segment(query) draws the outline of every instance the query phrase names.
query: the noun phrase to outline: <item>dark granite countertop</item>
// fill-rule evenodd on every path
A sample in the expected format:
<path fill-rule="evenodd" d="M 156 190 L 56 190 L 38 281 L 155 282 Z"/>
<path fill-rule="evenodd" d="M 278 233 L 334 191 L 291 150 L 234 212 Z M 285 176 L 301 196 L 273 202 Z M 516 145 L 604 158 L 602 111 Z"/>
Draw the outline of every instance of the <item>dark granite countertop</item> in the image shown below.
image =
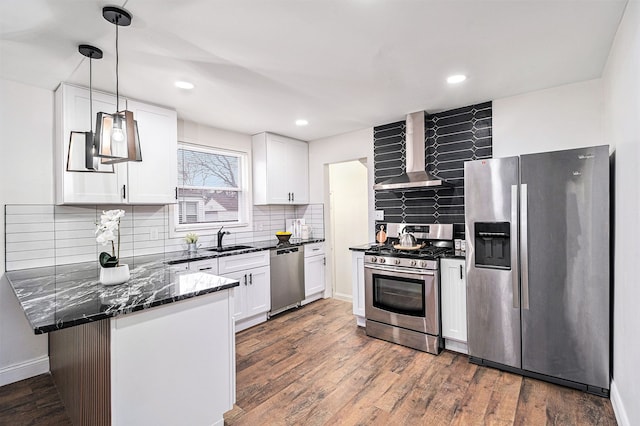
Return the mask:
<path fill-rule="evenodd" d="M 237 281 L 202 272 L 189 272 L 174 266 L 188 262 L 242 254 L 276 248 L 278 240 L 270 240 L 247 244 L 250 248 L 225 252 L 212 251 L 201 248 L 196 253 L 176 252 L 122 259 L 122 263 L 129 264 L 131 277 L 127 283 L 113 286 L 105 286 L 99 283 L 99 265 L 95 262 L 36 268 L 6 272 L 7 277 L 35 333 L 40 334 L 182 300 L 237 286 Z M 324 241 L 324 239 L 294 240 L 289 246 L 297 246 Z"/>
<path fill-rule="evenodd" d="M 126 283 L 112 286 L 105 286 L 99 283 L 99 265 L 95 262 L 29 269 L 6 272 L 7 277 L 35 333 L 40 334 L 162 305 L 238 286 L 238 281 L 202 272 L 180 271 L 166 263 L 167 255 L 153 255 L 122 259 L 122 263 L 129 264 L 131 278 Z"/>
<path fill-rule="evenodd" d="M 224 252 L 219 252 L 214 248 L 199 248 L 197 252 L 175 252 L 166 254 L 166 262 L 169 264 L 178 264 L 193 261 L 212 259 L 225 256 L 229 256 L 255 252 L 273 249 L 278 247 L 278 240 L 268 240 L 266 241 L 259 241 L 246 244 L 249 248 Z M 294 240 L 287 246 L 290 247 L 300 246 L 313 243 L 324 242 L 325 239 L 315 238 L 317 239 L 298 240 Z"/>
<path fill-rule="evenodd" d="M 455 250 L 453 253 L 443 255 L 442 257 L 445 258 L 449 258 L 465 260 L 466 258 L 466 251 Z"/>
<path fill-rule="evenodd" d="M 354 251 L 366 251 L 370 249 L 372 247 L 379 246 L 382 244 L 376 243 L 368 243 L 360 245 L 349 247 L 349 250 Z"/>

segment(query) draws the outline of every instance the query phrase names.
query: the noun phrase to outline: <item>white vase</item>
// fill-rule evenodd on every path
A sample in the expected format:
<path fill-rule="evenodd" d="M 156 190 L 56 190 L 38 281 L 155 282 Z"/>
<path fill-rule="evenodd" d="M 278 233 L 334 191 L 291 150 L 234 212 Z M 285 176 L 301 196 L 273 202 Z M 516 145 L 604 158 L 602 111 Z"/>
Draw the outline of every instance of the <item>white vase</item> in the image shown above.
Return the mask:
<path fill-rule="evenodd" d="M 123 264 L 112 268 L 107 268 L 101 267 L 100 272 L 100 283 L 104 285 L 114 285 L 123 283 L 129 281 L 130 275 L 129 268 L 127 264 Z"/>

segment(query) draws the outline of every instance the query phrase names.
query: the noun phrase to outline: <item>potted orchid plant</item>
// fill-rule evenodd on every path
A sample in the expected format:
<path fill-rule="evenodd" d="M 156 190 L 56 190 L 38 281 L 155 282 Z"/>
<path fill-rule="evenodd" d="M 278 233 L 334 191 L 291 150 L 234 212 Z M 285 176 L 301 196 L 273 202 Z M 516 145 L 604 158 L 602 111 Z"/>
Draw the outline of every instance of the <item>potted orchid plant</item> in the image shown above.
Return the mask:
<path fill-rule="evenodd" d="M 198 247 L 197 244 L 199 237 L 197 233 L 187 233 L 185 237 L 185 241 L 187 244 L 188 248 L 188 252 L 196 252 Z"/>
<path fill-rule="evenodd" d="M 99 262 L 101 267 L 100 274 L 100 282 L 105 285 L 119 284 L 127 281 L 130 276 L 128 265 L 119 265 L 120 249 L 120 222 L 125 214 L 124 210 L 117 209 L 115 210 L 103 211 L 100 222 L 97 226 L 96 233 L 96 241 L 103 245 L 111 244 L 111 254 L 107 252 L 100 253 L 99 258 Z"/>

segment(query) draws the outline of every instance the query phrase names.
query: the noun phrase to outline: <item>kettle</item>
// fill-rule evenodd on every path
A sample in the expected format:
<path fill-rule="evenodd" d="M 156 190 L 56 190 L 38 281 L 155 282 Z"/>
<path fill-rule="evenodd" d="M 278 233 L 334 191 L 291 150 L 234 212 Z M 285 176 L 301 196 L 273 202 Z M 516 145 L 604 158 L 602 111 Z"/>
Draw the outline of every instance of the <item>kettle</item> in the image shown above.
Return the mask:
<path fill-rule="evenodd" d="M 416 240 L 414 236 L 410 233 L 406 231 L 406 227 L 399 237 L 399 242 L 400 246 L 405 247 L 414 247 L 416 244 Z"/>

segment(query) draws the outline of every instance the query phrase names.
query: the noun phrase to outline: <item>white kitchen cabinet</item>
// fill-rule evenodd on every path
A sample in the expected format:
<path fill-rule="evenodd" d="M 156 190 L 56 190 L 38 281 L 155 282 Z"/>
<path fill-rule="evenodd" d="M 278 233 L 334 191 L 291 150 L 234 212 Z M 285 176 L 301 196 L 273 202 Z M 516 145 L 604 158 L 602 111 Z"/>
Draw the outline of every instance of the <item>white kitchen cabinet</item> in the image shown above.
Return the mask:
<path fill-rule="evenodd" d="M 239 281 L 240 286 L 234 288 L 234 316 L 236 331 L 240 331 L 263 322 L 267 320 L 267 313 L 270 309 L 270 283 L 269 250 L 232 256 L 225 256 L 218 258 L 218 275 L 234 279 Z"/>
<path fill-rule="evenodd" d="M 467 353 L 467 317 L 466 294 L 466 281 L 465 260 L 445 258 L 440 260 L 441 272 L 441 295 L 442 335 L 445 340 L 445 348 L 460 352 Z"/>
<path fill-rule="evenodd" d="M 303 305 L 319 299 L 324 296 L 325 286 L 325 276 L 326 260 L 324 242 L 312 243 L 304 245 L 304 268 L 305 298 L 302 302 Z"/>
<path fill-rule="evenodd" d="M 175 111 L 120 97 L 120 109 L 128 108 L 134 112 L 134 117 L 138 124 L 143 162 L 126 162 L 113 165 L 113 173 L 106 173 L 67 171 L 67 163 L 69 155 L 69 139 L 71 131 L 86 132 L 92 129 L 98 112 L 113 113 L 117 109 L 115 96 L 93 90 L 93 116 L 89 114 L 89 89 L 61 83 L 55 94 L 56 112 L 55 148 L 54 167 L 56 178 L 56 204 L 167 204 L 176 202 L 175 195 L 177 180 L 177 117 Z M 110 170 L 112 167 L 101 165 L 102 170 Z"/>
<path fill-rule="evenodd" d="M 170 204 L 176 202 L 177 168 L 177 116 L 175 111 L 135 101 L 128 100 L 127 105 L 128 110 L 132 111 L 137 122 L 142 154 L 142 162 L 126 162 L 128 169 L 127 177 L 128 185 L 128 202 L 138 204 Z"/>
<path fill-rule="evenodd" d="M 191 271 L 198 271 L 210 273 L 218 276 L 218 259 L 216 258 L 214 259 L 209 259 L 197 261 L 193 261 L 188 263 L 188 269 Z"/>
<path fill-rule="evenodd" d="M 356 317 L 357 326 L 365 326 L 365 301 L 364 264 L 364 251 L 352 251 L 352 288 L 353 308 L 353 312 Z"/>
<path fill-rule="evenodd" d="M 282 204 L 308 204 L 309 200 L 308 144 L 305 142 L 269 133 L 261 133 L 253 136 L 252 141 L 253 175 L 253 200 L 255 205 Z"/>
<path fill-rule="evenodd" d="M 121 164 L 113 166 L 114 173 L 76 172 L 70 172 L 66 171 L 69 154 L 69 141 L 71 131 L 84 132 L 90 131 L 95 124 L 96 113 L 104 111 L 109 112 L 116 111 L 116 96 L 94 91 L 93 96 L 93 115 L 90 117 L 90 98 L 88 89 L 62 84 L 55 92 L 55 141 L 54 168 L 56 176 L 56 204 L 74 203 L 81 204 L 103 204 L 122 203 L 120 188 L 124 184 L 123 173 L 126 180 L 126 166 Z M 109 170 L 113 167 L 103 167 L 104 170 Z"/>

